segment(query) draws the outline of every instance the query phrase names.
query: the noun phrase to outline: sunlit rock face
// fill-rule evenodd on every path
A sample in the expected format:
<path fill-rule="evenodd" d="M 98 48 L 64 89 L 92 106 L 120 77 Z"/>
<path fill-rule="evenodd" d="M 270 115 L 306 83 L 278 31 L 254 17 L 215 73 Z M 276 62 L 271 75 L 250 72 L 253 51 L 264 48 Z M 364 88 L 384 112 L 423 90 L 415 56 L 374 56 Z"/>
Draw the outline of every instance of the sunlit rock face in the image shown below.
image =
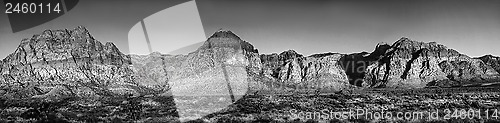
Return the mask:
<path fill-rule="evenodd" d="M 0 83 L 5 96 L 16 98 L 27 97 L 55 97 L 68 96 L 93 97 L 107 95 L 139 95 L 143 91 L 139 85 L 135 83 L 132 77 L 133 71 L 128 67 L 131 63 L 129 56 L 122 54 L 116 46 L 110 42 L 103 44 L 92 37 L 87 29 L 83 27 L 78 27 L 72 30 L 47 30 L 30 38 L 23 39 L 16 51 L 5 58 L 1 67 Z"/>
<path fill-rule="evenodd" d="M 339 63 L 339 59 L 345 55 L 334 53 L 330 53 L 318 54 L 305 57 L 292 50 L 288 50 L 279 54 L 261 55 L 262 65 L 262 79 L 271 83 L 274 89 L 287 89 L 292 91 L 331 92 L 336 92 L 349 87 L 348 79 L 346 74 Z"/>
<path fill-rule="evenodd" d="M 382 57 L 375 63 L 369 66 L 366 70 L 364 85 L 371 87 L 384 87 L 407 88 L 418 88 L 428 86 L 458 86 L 472 83 L 493 81 L 498 79 L 498 72 L 495 71 L 490 67 L 486 65 L 482 61 L 473 59 L 452 49 L 448 49 L 443 45 L 432 42 L 428 43 L 413 41 L 407 38 L 402 38 L 395 42 L 390 48 L 386 50 Z"/>
<path fill-rule="evenodd" d="M 184 62 L 178 66 L 179 70 L 175 71 L 172 76 L 171 81 L 173 89 L 172 92 L 177 95 L 213 95 L 228 94 L 227 81 L 231 85 L 239 86 L 240 85 L 249 86 L 246 82 L 247 76 L 246 68 L 250 63 L 246 54 L 252 53 L 256 53 L 256 49 L 253 49 L 253 46 L 242 40 L 230 31 L 218 31 L 211 36 L 199 49 L 185 56 Z M 204 88 L 203 91 L 193 91 L 186 88 L 192 88 L 190 87 L 199 89 Z M 246 92 L 242 92 L 238 94 L 241 95 Z M 246 87 L 241 89 L 246 91 Z"/>

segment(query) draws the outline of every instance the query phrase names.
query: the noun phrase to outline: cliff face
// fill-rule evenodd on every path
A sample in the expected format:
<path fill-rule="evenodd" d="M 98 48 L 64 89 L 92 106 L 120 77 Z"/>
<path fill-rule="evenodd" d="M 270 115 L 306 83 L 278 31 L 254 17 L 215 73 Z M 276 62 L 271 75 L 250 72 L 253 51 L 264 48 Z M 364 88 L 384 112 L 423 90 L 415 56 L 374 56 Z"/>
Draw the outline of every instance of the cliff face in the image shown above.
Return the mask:
<path fill-rule="evenodd" d="M 485 63 L 486 63 L 486 65 L 490 66 L 498 72 L 500 73 L 500 57 L 498 57 L 490 55 L 487 55 L 483 56 L 475 59 L 479 59 Z"/>
<path fill-rule="evenodd" d="M 262 74 L 263 78 L 269 82 L 273 83 L 273 86 L 278 87 L 282 89 L 287 88 L 294 90 L 319 91 L 339 91 L 348 87 L 349 87 L 348 79 L 346 74 L 343 70 L 338 61 L 344 55 L 340 54 L 330 53 L 313 55 L 308 57 L 305 57 L 299 54 L 292 50 L 288 50 L 279 54 L 261 55 L 262 70 Z"/>
<path fill-rule="evenodd" d="M 264 76 L 268 78 L 275 79 L 282 78 L 279 76 L 281 68 L 286 64 L 294 60 L 295 59 L 304 57 L 302 55 L 297 53 L 293 50 L 287 50 L 289 51 L 285 51 L 279 54 L 274 53 L 272 54 L 267 55 L 265 54 L 260 55 L 260 60 L 261 58 L 260 64 L 262 64 L 263 77 Z"/>
<path fill-rule="evenodd" d="M 364 78 L 365 85 L 371 87 L 394 87 L 409 88 L 431 86 L 457 86 L 471 83 L 472 82 L 486 82 L 498 79 L 499 74 L 490 67 L 486 65 L 482 61 L 473 59 L 452 49 L 448 49 L 443 45 L 438 44 L 434 42 L 428 43 L 413 41 L 407 38 L 402 38 L 396 42 L 388 49 L 385 52 L 377 62 L 368 66 Z"/>
<path fill-rule="evenodd" d="M 93 38 L 85 27 L 78 27 L 73 30 L 47 30 L 28 39 L 23 39 L 16 51 L 4 59 L 0 71 L 0 83 L 4 95 L 11 97 L 46 97 L 77 96 L 86 97 L 91 96 L 110 95 L 119 94 L 123 95 L 134 94 L 138 94 L 141 89 L 132 79 L 132 71 L 128 67 L 131 63 L 129 56 L 122 54 L 114 44 L 110 42 L 103 44 Z"/>
<path fill-rule="evenodd" d="M 489 66 L 485 64 L 480 60 L 476 59 L 471 59 L 468 61 L 444 61 L 439 64 L 442 70 L 450 80 L 458 82 L 459 85 L 472 84 L 474 84 L 484 82 L 493 82 L 499 79 L 499 74 L 494 69 Z"/>

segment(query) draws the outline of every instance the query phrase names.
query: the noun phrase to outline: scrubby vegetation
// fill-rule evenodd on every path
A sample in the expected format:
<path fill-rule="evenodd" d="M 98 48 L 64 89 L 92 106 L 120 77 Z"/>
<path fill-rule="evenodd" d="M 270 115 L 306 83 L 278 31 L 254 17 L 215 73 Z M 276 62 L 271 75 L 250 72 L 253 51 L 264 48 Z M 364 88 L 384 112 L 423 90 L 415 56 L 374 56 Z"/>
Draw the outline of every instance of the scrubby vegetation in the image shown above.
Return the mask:
<path fill-rule="evenodd" d="M 1 112 L 0 117 L 0 122 L 14 121 L 19 122 L 35 122 L 33 121 L 42 122 L 146 122 L 177 121 L 178 117 L 175 106 L 171 97 L 109 97 L 91 100 L 89 99 L 67 98 L 59 100 L 52 100 L 50 101 L 38 99 L 18 99 L 20 100 L 4 99 L 0 100 L 0 108 Z"/>
<path fill-rule="evenodd" d="M 494 87 L 471 87 L 467 88 L 434 88 L 412 89 L 374 89 L 324 94 L 302 94 L 298 93 L 274 95 L 257 93 L 246 95 L 235 103 L 220 111 L 207 115 L 200 119 L 190 122 L 318 122 L 322 121 L 335 122 L 450 122 L 500 122 L 500 115 L 494 115 L 495 110 L 500 110 L 500 88 Z M 66 98 L 50 101 L 39 99 L 0 99 L 0 122 L 14 121 L 19 122 L 180 122 L 178 113 L 172 97 L 156 96 L 127 97 L 102 97 L 98 99 Z M 395 113 L 391 119 L 361 116 L 354 118 L 335 118 L 331 115 L 325 118 L 325 112 L 357 111 L 359 109 L 374 112 L 419 112 L 439 110 L 437 119 L 431 119 L 427 116 L 410 119 L 397 119 Z M 445 118 L 447 114 L 446 109 L 464 109 L 481 110 L 482 114 L 469 118 L 454 117 L 449 113 L 450 119 Z M 307 114 L 307 112 L 320 112 L 317 114 Z M 489 109 L 489 117 L 484 113 Z"/>
<path fill-rule="evenodd" d="M 373 121 L 380 122 L 480 122 L 500 122 L 500 117 L 499 112 L 495 115 L 496 110 L 500 110 L 500 89 L 496 87 L 473 87 L 469 88 L 434 88 L 412 89 L 374 89 L 351 92 L 347 93 L 321 94 L 299 94 L 277 95 L 268 95 L 264 94 L 258 95 L 248 95 L 229 107 L 225 110 L 204 117 L 204 121 L 217 122 L 303 122 L 318 122 L 322 121 L 335 122 L 369 122 Z M 360 109 L 366 112 L 379 112 L 392 113 L 392 118 L 382 117 L 378 119 L 372 115 L 362 115 L 352 118 L 342 118 L 331 116 L 330 112 L 347 112 L 351 111 L 355 112 Z M 475 111 L 474 117 L 461 119 L 460 112 L 456 116 L 452 113 L 456 109 L 460 110 L 462 109 Z M 398 112 L 406 113 L 407 112 L 426 112 L 422 117 L 414 118 L 397 117 Z M 431 113 L 435 112 L 438 111 L 437 117 L 427 116 L 427 112 Z M 488 110 L 489 116 L 484 112 Z M 451 111 L 447 113 L 447 108 Z M 478 115 L 477 111 L 482 113 Z"/>

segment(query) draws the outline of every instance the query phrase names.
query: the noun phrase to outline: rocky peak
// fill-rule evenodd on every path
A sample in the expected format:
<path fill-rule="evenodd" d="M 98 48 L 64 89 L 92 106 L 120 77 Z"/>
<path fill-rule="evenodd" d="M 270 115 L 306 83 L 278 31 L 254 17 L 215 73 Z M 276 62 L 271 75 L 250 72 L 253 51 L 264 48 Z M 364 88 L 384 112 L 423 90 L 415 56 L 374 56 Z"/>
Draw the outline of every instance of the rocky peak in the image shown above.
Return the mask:
<path fill-rule="evenodd" d="M 500 60 L 500 57 L 494 56 L 490 54 L 491 55 L 485 55 L 481 57 L 478 58 L 480 59 L 487 59 Z"/>
<path fill-rule="evenodd" d="M 395 42 L 387 52 L 388 53 L 387 55 L 393 54 L 394 55 L 398 55 L 396 56 L 406 58 L 410 58 L 414 55 L 426 56 L 430 56 L 447 57 L 452 56 L 463 56 L 455 50 L 451 49 L 449 49 L 445 46 L 441 44 L 439 44 L 435 42 L 430 42 L 428 43 L 419 41 L 415 41 L 405 37 L 402 37 L 402 38 Z"/>
<path fill-rule="evenodd" d="M 199 49 L 200 50 L 209 49 L 218 47 L 219 48 L 231 48 L 244 50 L 248 52 L 251 52 L 258 53 L 258 50 L 253 48 L 255 47 L 254 46 L 247 42 L 242 40 L 242 39 L 231 31 L 229 30 L 223 30 L 221 29 L 210 36 L 207 40 Z"/>
<path fill-rule="evenodd" d="M 286 59 L 290 59 L 299 57 L 303 57 L 303 55 L 297 53 L 296 51 L 292 50 L 288 50 L 286 51 L 285 51 L 279 54 L 281 56 L 285 58 Z"/>
<path fill-rule="evenodd" d="M 498 72 L 500 73 L 500 57 L 495 56 L 491 55 L 487 55 L 483 56 L 475 59 L 479 59 L 485 63 L 490 66 Z"/>
<path fill-rule="evenodd" d="M 383 55 L 382 54 L 376 62 L 368 66 L 365 71 L 364 80 L 370 87 L 423 87 L 427 85 L 436 85 L 443 86 L 458 85 L 466 83 L 470 83 L 472 79 L 476 80 L 487 81 L 495 80 L 498 73 L 485 65 L 480 61 L 472 59 L 466 55 L 460 54 L 457 50 L 449 49 L 444 45 L 433 42 L 425 42 L 415 41 L 405 37 L 403 37 L 389 47 L 381 45 L 378 45 L 375 51 L 372 55 L 379 51 L 383 51 L 383 49 L 388 48 Z M 367 59 L 371 61 L 376 59 Z"/>
<path fill-rule="evenodd" d="M 431 42 L 427 43 L 418 41 L 415 41 L 405 37 L 402 37 L 402 38 L 395 42 L 392 47 L 397 48 L 408 50 L 417 50 L 421 49 L 426 48 L 430 50 L 440 50 L 447 49 L 447 47 L 443 45 L 439 44 L 438 44 L 435 42 Z"/>
<path fill-rule="evenodd" d="M 79 26 L 72 30 L 65 29 L 55 30 L 46 30 L 40 34 L 35 35 L 30 38 L 23 39 L 15 52 L 10 55 L 4 60 L 12 65 L 24 64 L 28 64 L 40 62 L 56 61 L 74 59 L 89 58 L 95 62 L 107 64 L 113 64 L 117 65 L 125 63 L 130 63 L 124 54 L 120 52 L 118 48 L 112 43 L 108 41 L 105 45 L 94 39 L 86 28 L 82 26 Z"/>
<path fill-rule="evenodd" d="M 25 97 L 48 98 L 70 96 L 87 97 L 91 98 L 100 96 L 136 94 L 142 93 L 142 84 L 136 82 L 132 76 L 133 72 L 129 67 L 131 63 L 130 56 L 122 54 L 117 47 L 111 42 L 103 43 L 93 38 L 87 29 L 82 26 L 72 29 L 46 30 L 29 38 L 23 39 L 15 51 L 4 59 L 0 69 L 0 83 L 8 88 L 3 88 L 8 96 L 23 98 Z M 147 90 L 151 88 L 143 88 Z"/>
<path fill-rule="evenodd" d="M 390 46 L 389 44 L 385 42 L 381 42 L 377 44 L 374 51 L 373 52 L 369 54 L 368 58 L 377 59 L 381 56 L 385 54 L 386 51 L 390 48 L 391 48 L 391 44 Z"/>
<path fill-rule="evenodd" d="M 208 38 L 231 38 L 237 40 L 241 40 L 240 37 L 235 34 L 231 31 L 229 30 L 221 29 L 217 31 Z"/>

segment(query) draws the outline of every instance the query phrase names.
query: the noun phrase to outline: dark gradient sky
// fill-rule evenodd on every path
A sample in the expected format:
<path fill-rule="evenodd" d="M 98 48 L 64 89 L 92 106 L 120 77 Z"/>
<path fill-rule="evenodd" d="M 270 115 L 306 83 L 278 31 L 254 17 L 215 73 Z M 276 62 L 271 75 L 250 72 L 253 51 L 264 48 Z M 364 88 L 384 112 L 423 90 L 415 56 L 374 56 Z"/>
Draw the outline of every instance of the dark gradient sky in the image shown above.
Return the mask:
<path fill-rule="evenodd" d="M 243 39 L 253 44 L 262 53 L 270 53 L 293 49 L 305 55 L 309 55 L 314 53 L 331 52 L 349 53 L 365 51 L 372 51 L 378 42 L 385 42 L 392 43 L 404 36 L 414 40 L 429 42 L 434 41 L 447 46 L 467 55 L 476 57 L 487 54 L 500 55 L 500 0 L 353 0 L 320 0 L 314 1 L 300 0 L 198 0 L 196 3 L 205 32 L 208 37 L 220 28 L 232 30 Z M 81 0 L 79 4 L 68 13 L 48 23 L 17 33 L 12 33 L 5 14 L 0 14 L 0 57 L 4 57 L 15 50 L 21 39 L 29 37 L 34 34 L 40 33 L 45 29 L 73 28 L 79 25 L 84 25 L 89 29 L 96 39 L 103 41 L 112 41 L 124 52 L 128 52 L 127 34 L 132 26 L 142 19 L 157 11 L 182 2 L 162 1 L 139 1 L 127 0 L 123 1 Z M 0 7 L 3 13 L 4 8 Z"/>

